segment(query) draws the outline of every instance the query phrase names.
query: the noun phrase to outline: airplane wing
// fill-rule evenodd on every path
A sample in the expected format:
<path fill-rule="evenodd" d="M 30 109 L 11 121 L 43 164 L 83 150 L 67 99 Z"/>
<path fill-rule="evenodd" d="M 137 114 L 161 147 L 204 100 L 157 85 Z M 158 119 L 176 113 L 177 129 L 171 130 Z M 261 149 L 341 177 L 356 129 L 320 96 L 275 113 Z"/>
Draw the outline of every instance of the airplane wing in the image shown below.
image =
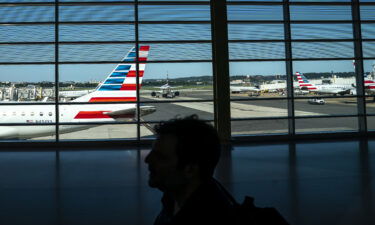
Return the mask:
<path fill-rule="evenodd" d="M 136 109 L 135 107 L 133 108 L 124 109 L 120 110 L 117 110 L 109 112 L 105 112 L 102 114 L 105 114 L 114 118 L 134 118 L 134 117 L 136 113 Z M 140 107 L 141 115 L 142 116 L 152 113 L 156 111 L 156 108 L 153 106 L 142 106 Z"/>

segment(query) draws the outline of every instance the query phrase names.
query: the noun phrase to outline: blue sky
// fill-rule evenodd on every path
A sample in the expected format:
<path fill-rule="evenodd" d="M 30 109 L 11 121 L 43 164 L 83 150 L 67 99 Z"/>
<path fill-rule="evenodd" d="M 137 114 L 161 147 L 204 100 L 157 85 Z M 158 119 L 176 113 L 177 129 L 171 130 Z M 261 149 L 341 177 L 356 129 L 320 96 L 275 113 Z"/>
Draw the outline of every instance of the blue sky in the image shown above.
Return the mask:
<path fill-rule="evenodd" d="M 98 24 L 96 25 L 61 25 L 59 40 L 74 42 L 85 41 L 134 41 L 134 24 Z M 139 41 L 171 41 L 175 40 L 192 41 L 196 40 L 207 41 L 211 39 L 210 23 L 202 24 L 139 24 Z M 82 61 L 86 62 L 103 61 L 116 61 L 121 60 L 133 44 L 106 44 L 102 45 L 78 44 L 72 45 L 60 45 L 60 61 L 65 62 Z M 122 6 L 92 6 L 88 7 L 78 6 L 61 6 L 60 21 L 133 21 L 134 9 L 130 4 Z M 139 7 L 139 16 L 141 21 L 210 21 L 209 5 L 168 6 L 144 5 Z M 151 44 L 149 60 L 211 60 L 211 43 L 166 44 Z M 343 57 L 350 58 L 354 56 L 352 42 L 293 42 L 293 57 L 297 59 L 310 58 L 328 58 Z M 283 59 L 285 55 L 284 42 L 265 42 L 237 43 L 231 42 L 229 46 L 229 57 L 234 60 L 253 59 Z M 5 53 L 0 55 L 0 62 L 54 62 L 54 45 L 0 45 L 0 52 Z M 320 24 L 291 24 L 292 39 L 352 39 L 352 24 Z M 165 78 L 168 71 L 170 78 L 207 75 L 212 75 L 212 63 L 153 63 L 146 66 L 145 79 Z M 37 26 L 0 26 L 0 42 L 54 42 L 54 25 L 39 25 Z M 283 40 L 284 36 L 283 24 L 241 24 L 229 23 L 229 40 Z M 18 65 L 16 66 L 0 66 L 0 81 L 25 81 L 36 82 L 45 80 L 54 81 L 54 65 Z M 351 20 L 350 6 L 291 6 L 291 20 L 323 19 L 328 20 Z M 32 6 L 28 7 L 0 7 L 0 22 L 7 22 L 11 21 L 22 22 L 54 21 L 53 6 Z M 60 81 L 72 80 L 77 81 L 103 80 L 116 65 L 110 64 L 81 64 L 77 65 L 60 65 Z M 228 20 L 282 20 L 282 5 L 232 6 L 228 6 Z M 275 62 L 234 62 L 230 64 L 230 75 L 285 75 L 285 63 L 281 61 Z M 307 72 L 344 72 L 353 71 L 351 59 L 343 61 L 294 61 L 294 71 Z M 362 24 L 362 38 L 375 39 L 375 24 Z M 361 11 L 362 19 L 375 20 L 375 6 L 362 6 Z M 375 57 L 375 42 L 364 42 L 364 57 Z M 372 60 L 365 61 L 365 71 L 371 71 Z"/>

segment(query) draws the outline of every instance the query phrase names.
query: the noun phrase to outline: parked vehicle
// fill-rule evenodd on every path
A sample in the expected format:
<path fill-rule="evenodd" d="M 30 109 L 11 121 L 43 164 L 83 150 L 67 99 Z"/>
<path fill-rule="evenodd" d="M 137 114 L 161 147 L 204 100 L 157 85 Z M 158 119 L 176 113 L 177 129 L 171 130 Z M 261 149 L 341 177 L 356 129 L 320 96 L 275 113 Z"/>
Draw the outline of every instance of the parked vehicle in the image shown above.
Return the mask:
<path fill-rule="evenodd" d="M 321 98 L 311 98 L 313 99 L 309 99 L 308 102 L 308 103 L 313 104 L 321 105 L 325 104 L 325 100 Z"/>

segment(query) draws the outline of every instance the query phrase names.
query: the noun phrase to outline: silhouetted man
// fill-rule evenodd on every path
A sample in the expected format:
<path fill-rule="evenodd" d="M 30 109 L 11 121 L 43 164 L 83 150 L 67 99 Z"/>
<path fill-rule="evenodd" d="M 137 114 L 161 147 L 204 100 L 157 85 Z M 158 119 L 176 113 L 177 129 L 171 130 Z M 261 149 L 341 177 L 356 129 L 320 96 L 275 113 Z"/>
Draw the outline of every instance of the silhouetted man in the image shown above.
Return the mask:
<path fill-rule="evenodd" d="M 157 138 L 153 146 L 152 150 L 145 159 L 150 172 L 149 177 L 149 186 L 161 190 L 164 194 L 162 198 L 162 203 L 163 207 L 154 224 L 157 225 L 163 225 L 226 224 L 232 224 L 233 207 L 230 201 L 214 179 L 213 174 L 220 157 L 220 142 L 216 131 L 213 127 L 198 119 L 196 115 L 181 119 L 175 119 L 155 126 L 155 130 L 157 134 Z"/>

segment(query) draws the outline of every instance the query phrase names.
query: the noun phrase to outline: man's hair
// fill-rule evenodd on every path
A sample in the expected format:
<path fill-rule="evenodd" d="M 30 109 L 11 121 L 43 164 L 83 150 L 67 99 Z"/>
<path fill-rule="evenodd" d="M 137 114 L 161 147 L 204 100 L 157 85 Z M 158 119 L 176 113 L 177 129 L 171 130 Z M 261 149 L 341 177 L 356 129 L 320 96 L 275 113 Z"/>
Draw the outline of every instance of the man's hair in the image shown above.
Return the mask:
<path fill-rule="evenodd" d="M 177 168 L 180 169 L 184 168 L 187 164 L 195 164 L 199 167 L 201 178 L 205 179 L 213 176 L 214 171 L 220 157 L 220 141 L 217 132 L 214 127 L 201 120 L 199 120 L 196 114 L 180 119 L 173 119 L 155 126 L 156 133 L 160 136 L 168 134 L 169 135 L 173 135 L 177 138 L 176 153 L 178 160 Z"/>

